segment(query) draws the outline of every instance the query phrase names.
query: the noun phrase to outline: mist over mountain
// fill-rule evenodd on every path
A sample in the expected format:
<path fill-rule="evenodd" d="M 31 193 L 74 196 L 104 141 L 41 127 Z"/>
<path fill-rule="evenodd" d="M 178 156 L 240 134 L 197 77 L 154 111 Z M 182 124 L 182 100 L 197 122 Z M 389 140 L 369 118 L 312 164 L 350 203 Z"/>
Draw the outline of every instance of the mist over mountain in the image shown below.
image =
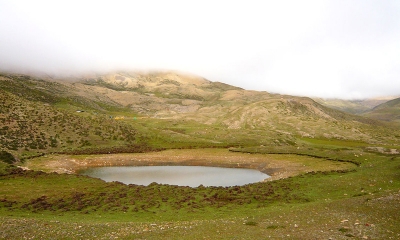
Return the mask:
<path fill-rule="evenodd" d="M 158 70 L 183 70 L 216 81 L 222 82 L 249 90 L 266 91 L 283 94 L 324 98 L 361 99 L 390 95 L 398 95 L 400 91 L 399 70 L 398 65 L 400 53 L 399 46 L 400 6 L 397 1 L 339 1 L 273 2 L 243 1 L 225 2 L 203 1 L 194 3 L 174 0 L 170 2 L 155 0 L 148 2 L 127 1 L 109 2 L 88 1 L 20 1 L 0 1 L 0 71 L 12 71 L 29 74 L 36 73 L 65 77 L 77 74 L 119 71 Z"/>

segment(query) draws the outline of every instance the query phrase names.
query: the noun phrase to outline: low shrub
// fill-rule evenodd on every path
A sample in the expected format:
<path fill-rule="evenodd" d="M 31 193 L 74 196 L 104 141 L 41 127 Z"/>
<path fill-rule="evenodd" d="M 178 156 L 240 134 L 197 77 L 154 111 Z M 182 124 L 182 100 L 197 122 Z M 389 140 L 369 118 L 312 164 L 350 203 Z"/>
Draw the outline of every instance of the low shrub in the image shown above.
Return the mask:
<path fill-rule="evenodd" d="M 0 151 L 0 161 L 10 164 L 14 164 L 16 161 L 15 157 L 10 153 L 6 151 Z"/>

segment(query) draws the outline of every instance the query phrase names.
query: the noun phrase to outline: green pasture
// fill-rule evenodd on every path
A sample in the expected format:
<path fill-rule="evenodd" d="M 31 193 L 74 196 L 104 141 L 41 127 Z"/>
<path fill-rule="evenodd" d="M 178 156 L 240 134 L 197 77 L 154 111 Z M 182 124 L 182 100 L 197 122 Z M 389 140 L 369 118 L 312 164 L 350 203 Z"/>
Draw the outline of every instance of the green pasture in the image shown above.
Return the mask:
<path fill-rule="evenodd" d="M 109 238 L 130 239 L 135 238 L 156 239 L 160 238 L 173 239 L 201 239 L 206 238 L 217 239 L 251 239 L 280 238 L 299 239 L 324 238 L 345 239 L 349 237 L 386 239 L 398 237 L 400 220 L 397 215 L 400 208 L 400 158 L 394 155 L 386 155 L 365 152 L 358 148 L 339 151 L 309 147 L 301 153 L 325 158 L 331 153 L 336 153 L 329 162 L 336 164 L 338 159 L 351 162 L 357 160 L 358 166 L 350 163 L 348 170 L 311 172 L 297 176 L 271 182 L 250 184 L 241 187 L 219 188 L 206 187 L 192 188 L 153 184 L 146 187 L 104 182 L 100 180 L 82 176 L 18 170 L 6 164 L 1 164 L 0 191 L 0 198 L 1 237 L 7 239 L 31 236 L 38 238 L 92 239 L 99 238 Z M 295 162 L 296 152 L 302 149 L 293 148 L 290 155 Z M 255 149 L 243 149 L 239 151 L 250 152 Z M 313 158 L 307 163 L 313 167 Z M 272 149 L 263 149 L 271 153 Z"/>

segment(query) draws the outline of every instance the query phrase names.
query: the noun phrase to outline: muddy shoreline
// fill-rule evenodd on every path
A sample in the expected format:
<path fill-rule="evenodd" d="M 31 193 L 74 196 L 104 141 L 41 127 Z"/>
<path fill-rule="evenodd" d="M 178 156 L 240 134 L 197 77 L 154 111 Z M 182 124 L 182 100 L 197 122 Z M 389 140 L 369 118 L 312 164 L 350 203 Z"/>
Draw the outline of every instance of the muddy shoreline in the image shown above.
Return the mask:
<path fill-rule="evenodd" d="M 206 166 L 236 168 L 245 168 L 258 170 L 270 176 L 264 181 L 270 181 L 297 175 L 311 171 L 344 169 L 350 167 L 345 164 L 335 165 L 330 166 L 326 160 L 318 160 L 302 156 L 255 154 L 238 153 L 230 152 L 226 149 L 192 149 L 188 150 L 167 150 L 159 152 L 123 154 L 80 155 L 47 155 L 27 162 L 24 167 L 34 170 L 42 170 L 48 172 L 52 172 L 78 174 L 82 170 L 92 167 L 111 166 L 175 166 L 179 165 L 184 166 Z M 323 163 L 321 166 L 317 165 L 304 164 L 311 161 L 314 163 Z"/>

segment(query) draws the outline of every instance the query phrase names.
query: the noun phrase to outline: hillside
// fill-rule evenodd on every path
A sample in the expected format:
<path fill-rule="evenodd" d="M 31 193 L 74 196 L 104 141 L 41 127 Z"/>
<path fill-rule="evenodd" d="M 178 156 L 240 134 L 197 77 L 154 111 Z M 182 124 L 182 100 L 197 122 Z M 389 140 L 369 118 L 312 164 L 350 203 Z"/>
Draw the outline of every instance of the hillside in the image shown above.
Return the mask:
<path fill-rule="evenodd" d="M 84 112 L 76 111 L 79 105 L 101 109 L 95 102 L 85 98 L 80 98 L 76 95 L 70 93 L 71 89 L 55 82 L 50 82 L 25 76 L 16 75 L 10 76 L 2 75 L 0 79 L 0 100 L 1 104 L 0 113 L 0 137 L 1 149 L 12 151 L 21 157 L 27 157 L 49 151 L 58 152 L 66 152 L 81 149 L 97 147 L 111 148 L 123 146 L 127 147 L 142 144 L 141 137 L 135 129 L 125 123 L 113 121 L 104 114 L 91 115 Z M 68 105 L 68 109 L 56 106 Z"/>
<path fill-rule="evenodd" d="M 314 98 L 313 99 L 317 102 L 325 106 L 342 111 L 354 114 L 358 114 L 358 115 L 368 111 L 379 105 L 391 100 L 395 98 L 396 97 L 382 97 L 380 98 L 373 98 L 357 100 L 332 99 Z"/>
<path fill-rule="evenodd" d="M 59 79 L 0 73 L 0 239 L 38 238 L 43 239 L 137 239 L 218 239 L 222 236 L 233 239 L 283 239 L 398 239 L 400 235 L 398 214 L 400 210 L 399 146 L 400 132 L 398 125 L 350 114 L 324 106 L 309 98 L 250 91 L 197 77 L 174 73 L 114 73 L 70 79 Z M 116 166 L 153 166 L 205 166 L 255 169 L 272 176 L 260 182 L 231 187 L 177 186 L 153 182 L 147 186 L 109 182 L 78 174 L 82 170 L 91 167 Z M 399 105 L 396 100 L 376 108 L 391 111 Z"/>
<path fill-rule="evenodd" d="M 396 122 L 400 123 L 400 98 L 396 98 L 396 99 L 391 100 L 377 106 L 371 110 L 363 114 L 365 116 L 374 119 L 391 122 Z"/>
<path fill-rule="evenodd" d="M 136 151 L 134 146 L 148 146 L 144 148 L 174 148 L 248 146 L 271 145 L 295 145 L 308 138 L 346 139 L 377 144 L 397 142 L 396 134 L 381 122 L 349 114 L 323 106 L 309 98 L 289 96 L 255 91 L 249 91 L 222 83 L 210 81 L 200 77 L 170 72 L 154 72 L 152 73 L 115 73 L 104 75 L 95 75 L 72 79 L 39 78 L 15 74 L 4 74 L 0 76 L 1 107 L 0 118 L 2 124 L 0 138 L 2 149 L 11 151 L 20 156 L 34 155 L 43 152 L 100 152 L 108 152 L 112 148 L 120 148 L 116 151 Z"/>
<path fill-rule="evenodd" d="M 377 126 L 384 126 L 379 122 L 348 114 L 325 107 L 309 98 L 305 98 L 245 90 L 221 83 L 212 82 L 202 78 L 172 73 L 162 73 L 140 74 L 133 75 L 125 73 L 119 73 L 92 78 L 79 79 L 78 83 L 99 92 L 101 91 L 105 96 L 113 101 L 138 113 L 152 118 L 161 119 L 193 121 L 211 126 L 234 130 L 245 130 L 261 136 L 265 135 L 293 140 L 297 137 L 317 137 L 347 139 L 355 139 L 365 141 L 375 141 L 376 139 L 373 135 Z M 229 135 L 228 131 L 223 135 Z"/>

